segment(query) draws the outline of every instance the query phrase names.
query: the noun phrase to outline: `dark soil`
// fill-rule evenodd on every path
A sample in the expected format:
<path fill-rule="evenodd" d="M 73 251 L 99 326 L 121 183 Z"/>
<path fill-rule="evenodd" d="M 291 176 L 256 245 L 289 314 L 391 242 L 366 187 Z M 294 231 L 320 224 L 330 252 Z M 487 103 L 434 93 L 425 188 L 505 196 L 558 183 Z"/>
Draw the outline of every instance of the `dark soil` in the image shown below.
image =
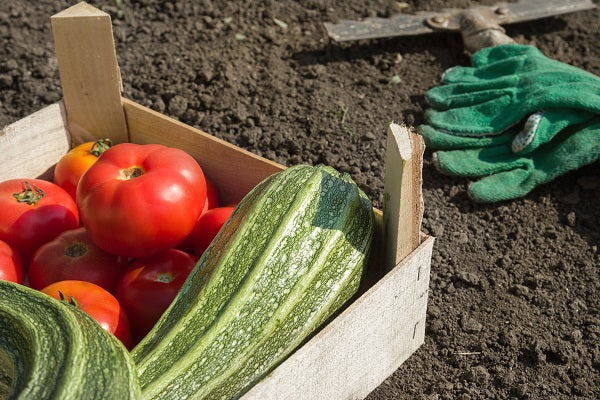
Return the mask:
<path fill-rule="evenodd" d="M 379 208 L 382 204 L 386 127 L 390 120 L 415 125 L 422 122 L 425 90 L 439 83 L 440 74 L 450 66 L 469 63 L 458 34 L 440 34 L 337 45 L 329 43 L 322 22 L 343 18 L 356 19 L 372 15 L 387 16 L 399 12 L 399 2 L 382 0 L 224 1 L 219 0 L 125 1 L 124 17 L 120 19 L 113 1 L 93 1 L 112 14 L 125 96 L 284 165 L 326 163 L 351 174 Z M 538 188 L 523 199 L 491 205 L 472 204 L 465 193 L 468 180 L 442 176 L 432 167 L 428 150 L 424 168 L 424 232 L 437 237 L 433 255 L 426 343 L 398 370 L 369 395 L 368 399 L 509 399 L 600 398 L 600 282 L 598 241 L 600 237 L 600 164 L 596 162 Z M 62 98 L 48 17 L 76 1 L 0 1 L 0 126 L 8 124 Z M 508 26 L 507 33 L 521 43 L 537 45 L 547 55 L 600 75 L 599 10 Z M 470 1 L 410 0 L 408 11 L 467 6 Z"/>

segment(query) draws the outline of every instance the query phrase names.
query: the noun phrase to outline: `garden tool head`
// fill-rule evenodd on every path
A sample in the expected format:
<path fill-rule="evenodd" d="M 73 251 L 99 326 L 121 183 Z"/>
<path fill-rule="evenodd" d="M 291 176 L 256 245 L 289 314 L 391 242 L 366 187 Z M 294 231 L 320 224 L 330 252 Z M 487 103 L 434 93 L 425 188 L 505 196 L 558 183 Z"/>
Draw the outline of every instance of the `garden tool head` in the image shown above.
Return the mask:
<path fill-rule="evenodd" d="M 469 52 L 474 52 L 482 48 L 512 42 L 511 38 L 504 34 L 504 30 L 500 25 L 522 22 L 595 8 L 595 4 L 590 0 L 522 0 L 514 3 L 500 3 L 494 6 L 473 6 L 467 9 L 446 9 L 434 12 L 417 12 L 413 14 L 399 14 L 390 18 L 370 18 L 360 21 L 341 20 L 336 23 L 325 23 L 328 34 L 333 40 L 338 42 L 415 35 L 445 31 L 461 31 L 465 47 Z"/>

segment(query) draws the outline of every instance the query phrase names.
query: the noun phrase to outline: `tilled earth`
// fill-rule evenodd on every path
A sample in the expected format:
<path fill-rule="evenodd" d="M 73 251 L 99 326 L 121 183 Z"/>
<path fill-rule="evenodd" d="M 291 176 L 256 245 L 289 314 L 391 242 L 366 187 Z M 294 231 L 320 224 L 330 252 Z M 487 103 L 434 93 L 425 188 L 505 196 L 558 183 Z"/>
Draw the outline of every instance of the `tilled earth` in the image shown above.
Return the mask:
<path fill-rule="evenodd" d="M 218 0 L 125 0 L 123 8 L 111 0 L 91 1 L 111 14 L 124 87 L 124 96 L 284 165 L 325 163 L 350 173 L 378 207 L 382 206 L 386 126 L 391 120 L 417 126 L 422 120 L 425 91 L 438 84 L 441 73 L 448 67 L 469 62 L 459 35 L 447 33 L 336 45 L 328 41 L 322 22 L 453 7 L 465 7 L 476 2 L 431 0 L 400 2 L 381 0 L 224 1 Z M 433 253 L 426 337 L 425 343 L 406 363 L 369 395 L 368 399 L 600 399 L 600 284 L 598 243 L 600 235 L 600 163 L 589 165 L 538 188 L 523 199 L 489 205 L 473 204 L 464 193 L 469 181 L 440 175 L 431 164 L 431 152 L 425 152 L 423 231 L 438 238 Z M 62 98 L 48 18 L 76 1 L 0 1 L 0 127 L 10 123 Z M 546 55 L 600 75 L 600 12 L 596 10 L 506 27 L 508 34 L 520 43 L 537 45 Z"/>

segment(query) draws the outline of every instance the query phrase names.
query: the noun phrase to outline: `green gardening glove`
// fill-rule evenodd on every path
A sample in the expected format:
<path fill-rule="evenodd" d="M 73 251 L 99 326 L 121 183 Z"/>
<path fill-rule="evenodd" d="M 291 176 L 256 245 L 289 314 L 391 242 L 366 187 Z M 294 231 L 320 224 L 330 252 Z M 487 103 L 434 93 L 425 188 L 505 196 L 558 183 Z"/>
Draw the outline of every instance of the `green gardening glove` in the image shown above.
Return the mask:
<path fill-rule="evenodd" d="M 442 78 L 443 85 L 429 90 L 426 98 L 431 107 L 425 114 L 426 124 L 417 127 L 429 148 L 441 150 L 434 154 L 434 162 L 441 171 L 449 174 L 472 177 L 489 176 L 471 185 L 468 192 L 475 201 L 489 202 L 521 197 L 538 185 L 598 158 L 597 118 L 600 113 L 600 78 L 583 70 L 548 58 L 533 46 L 508 44 L 481 50 L 472 56 L 472 67 L 455 67 L 445 72 Z M 585 129 L 580 135 L 577 129 Z"/>
<path fill-rule="evenodd" d="M 579 125 L 570 125 L 548 142 L 525 156 L 513 153 L 510 144 L 488 147 L 436 152 L 433 157 L 434 163 L 439 170 L 448 174 L 470 177 L 486 176 L 469 186 L 468 193 L 473 200 L 481 202 L 492 202 L 522 197 L 536 187 L 572 170 L 600 159 L 600 116 Z"/>

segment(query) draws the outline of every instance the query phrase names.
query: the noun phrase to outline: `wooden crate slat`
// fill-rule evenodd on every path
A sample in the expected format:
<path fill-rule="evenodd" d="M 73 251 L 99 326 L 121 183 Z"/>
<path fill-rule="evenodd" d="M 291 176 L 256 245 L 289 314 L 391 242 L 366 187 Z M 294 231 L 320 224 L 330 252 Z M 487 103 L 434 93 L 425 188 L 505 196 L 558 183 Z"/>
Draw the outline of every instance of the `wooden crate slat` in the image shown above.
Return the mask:
<path fill-rule="evenodd" d="M 69 150 L 70 138 L 66 125 L 66 118 L 62 101 L 46 107 L 6 127 L 0 131 L 0 181 L 16 178 L 30 177 L 40 177 L 46 179 L 52 179 L 53 173 L 53 165 Z"/>

